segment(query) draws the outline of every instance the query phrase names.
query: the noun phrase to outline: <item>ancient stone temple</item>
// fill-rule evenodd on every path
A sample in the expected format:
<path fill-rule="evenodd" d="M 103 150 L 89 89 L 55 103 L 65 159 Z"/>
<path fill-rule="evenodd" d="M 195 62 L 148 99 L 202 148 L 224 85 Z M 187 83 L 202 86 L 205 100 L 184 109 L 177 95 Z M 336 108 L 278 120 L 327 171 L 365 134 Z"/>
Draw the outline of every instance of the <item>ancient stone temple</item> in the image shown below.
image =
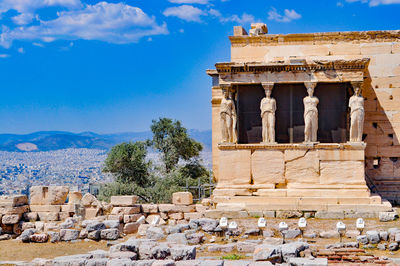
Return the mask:
<path fill-rule="evenodd" d="M 400 146 L 398 138 L 400 131 L 400 31 L 338 32 L 328 33 L 282 34 L 269 34 L 266 24 L 253 24 L 249 34 L 241 27 L 234 27 L 234 36 L 229 37 L 231 44 L 231 62 L 217 63 L 214 70 L 206 71 L 212 78 L 213 171 L 218 184 L 212 196 L 219 210 L 232 207 L 250 210 L 281 210 L 362 212 L 373 213 L 392 210 L 389 200 L 394 202 L 400 194 L 400 183 L 396 186 L 400 179 Z"/>

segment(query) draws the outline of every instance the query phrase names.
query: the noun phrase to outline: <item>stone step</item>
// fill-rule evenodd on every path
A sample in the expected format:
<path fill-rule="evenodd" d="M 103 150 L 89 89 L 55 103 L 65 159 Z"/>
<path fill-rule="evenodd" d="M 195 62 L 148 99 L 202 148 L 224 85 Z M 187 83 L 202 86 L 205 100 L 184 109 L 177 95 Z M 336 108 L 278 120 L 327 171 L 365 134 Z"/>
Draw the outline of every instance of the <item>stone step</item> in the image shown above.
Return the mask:
<path fill-rule="evenodd" d="M 232 197 L 228 196 L 214 196 L 213 200 L 217 203 L 237 203 L 256 204 L 260 204 L 264 205 L 269 204 L 287 204 L 292 205 L 325 204 L 333 205 L 360 204 L 381 204 L 381 200 L 379 196 L 361 197 L 349 197 L 345 198 L 337 197 L 278 197 L 256 196 L 236 196 Z"/>
<path fill-rule="evenodd" d="M 296 198 L 280 197 L 276 198 L 264 197 L 252 197 L 215 197 L 214 200 L 217 204 L 217 210 L 234 210 L 236 211 L 241 210 L 252 211 L 287 210 L 316 211 L 341 212 L 347 211 L 360 212 L 371 212 L 376 213 L 384 211 L 391 211 L 392 207 L 390 203 L 386 201 L 381 203 L 380 197 L 375 196 L 368 198 L 354 198 L 352 199 L 346 198 L 342 204 L 337 203 L 333 204 L 329 202 L 336 199 L 324 198 Z"/>

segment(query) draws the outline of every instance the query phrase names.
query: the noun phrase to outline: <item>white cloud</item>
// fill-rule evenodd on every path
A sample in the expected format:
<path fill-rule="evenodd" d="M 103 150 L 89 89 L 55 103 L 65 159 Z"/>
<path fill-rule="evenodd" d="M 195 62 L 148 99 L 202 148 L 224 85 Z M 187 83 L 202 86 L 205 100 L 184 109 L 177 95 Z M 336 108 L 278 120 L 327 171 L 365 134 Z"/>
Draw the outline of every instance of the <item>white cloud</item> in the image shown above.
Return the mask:
<path fill-rule="evenodd" d="M 189 5 L 183 5 L 181 6 L 175 7 L 171 7 L 164 10 L 163 14 L 168 17 L 170 16 L 174 16 L 186 21 L 193 22 L 201 22 L 201 16 L 207 15 L 207 13 L 206 13 L 200 9 Z"/>
<path fill-rule="evenodd" d="M 337 2 L 336 5 L 338 7 L 344 7 L 344 4 L 341 2 Z"/>
<path fill-rule="evenodd" d="M 0 54 L 0 58 L 7 58 L 11 55 L 8 54 Z"/>
<path fill-rule="evenodd" d="M 55 6 L 60 6 L 70 8 L 79 8 L 83 6 L 80 0 L 1 0 L 0 5 L 0 13 L 8 12 L 6 11 L 11 10 L 15 10 L 21 13 L 31 13 L 36 10 L 41 8 Z"/>
<path fill-rule="evenodd" d="M 32 22 L 35 16 L 34 13 L 36 10 L 47 7 L 58 6 L 65 7 L 70 9 L 79 8 L 83 7 L 82 3 L 78 0 L 0 0 L 0 14 L 4 13 L 10 10 L 14 10 L 20 13 L 12 18 L 13 22 L 18 25 L 26 25 Z"/>
<path fill-rule="evenodd" d="M 18 53 L 22 53 L 21 54 L 25 53 L 25 51 L 23 47 L 19 47 L 21 48 L 18 48 Z"/>
<path fill-rule="evenodd" d="M 346 2 L 352 3 L 354 2 L 369 3 L 369 6 L 374 7 L 374 6 L 383 5 L 400 4 L 400 0 L 346 0 Z"/>
<path fill-rule="evenodd" d="M 286 9 L 285 8 L 284 13 L 283 15 L 277 12 L 278 11 L 274 8 L 272 8 L 268 13 L 268 18 L 269 20 L 273 20 L 279 22 L 290 22 L 294 20 L 300 19 L 302 16 L 299 14 L 293 9 L 292 10 Z"/>
<path fill-rule="evenodd" d="M 32 22 L 34 18 L 34 14 L 30 13 L 23 13 L 16 16 L 12 17 L 13 22 L 18 25 L 26 25 Z"/>
<path fill-rule="evenodd" d="M 44 47 L 46 47 L 41 43 L 33 42 L 32 45 L 43 48 Z"/>
<path fill-rule="evenodd" d="M 240 16 L 236 15 L 237 14 L 226 17 L 224 17 L 218 10 L 214 9 L 210 9 L 208 12 L 209 15 L 219 18 L 220 22 L 224 23 L 229 22 L 234 22 L 240 24 L 242 24 L 251 23 L 255 21 L 255 19 L 253 15 L 250 15 L 246 13 L 244 13 Z"/>
<path fill-rule="evenodd" d="M 11 29 L 4 27 L 0 36 L 0 45 L 7 48 L 11 46 L 14 40 L 25 40 L 51 42 L 58 39 L 67 40 L 75 40 L 79 39 L 90 40 L 95 40 L 118 44 L 131 43 L 136 42 L 143 37 L 162 34 L 169 34 L 165 23 L 161 25 L 157 24 L 154 17 L 150 17 L 139 8 L 120 3 L 115 4 L 104 2 L 100 2 L 94 5 L 86 5 L 85 8 L 78 10 L 72 10 L 59 12 L 56 19 L 45 21 L 40 20 L 40 24 L 36 26 L 22 27 Z M 60 1 L 75 1 L 73 0 L 44 0 L 49 2 Z"/>
<path fill-rule="evenodd" d="M 255 22 L 255 20 L 254 16 L 246 13 L 244 13 L 241 15 L 243 16 L 233 15 L 229 17 L 223 18 L 220 20 L 223 22 L 235 22 L 239 24 L 246 24 L 250 23 Z"/>
<path fill-rule="evenodd" d="M 169 0 L 169 2 L 179 4 L 208 4 L 209 2 L 209 0 Z"/>

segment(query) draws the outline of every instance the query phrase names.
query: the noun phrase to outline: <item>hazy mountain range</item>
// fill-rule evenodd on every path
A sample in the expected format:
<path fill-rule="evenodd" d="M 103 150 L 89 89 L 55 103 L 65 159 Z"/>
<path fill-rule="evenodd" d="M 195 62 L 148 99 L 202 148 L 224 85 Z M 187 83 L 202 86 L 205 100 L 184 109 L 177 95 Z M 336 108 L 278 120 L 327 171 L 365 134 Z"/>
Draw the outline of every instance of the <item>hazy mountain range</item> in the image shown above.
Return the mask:
<path fill-rule="evenodd" d="M 74 133 L 59 131 L 42 131 L 24 135 L 14 134 L 0 134 L 0 151 L 48 151 L 72 148 L 105 149 L 109 149 L 116 144 L 124 142 L 145 140 L 152 137 L 151 131 L 139 132 L 132 132 L 109 134 L 99 134 L 91 132 Z M 189 130 L 190 136 L 203 144 L 205 151 L 211 151 L 211 130 L 204 131 L 194 130 Z"/>

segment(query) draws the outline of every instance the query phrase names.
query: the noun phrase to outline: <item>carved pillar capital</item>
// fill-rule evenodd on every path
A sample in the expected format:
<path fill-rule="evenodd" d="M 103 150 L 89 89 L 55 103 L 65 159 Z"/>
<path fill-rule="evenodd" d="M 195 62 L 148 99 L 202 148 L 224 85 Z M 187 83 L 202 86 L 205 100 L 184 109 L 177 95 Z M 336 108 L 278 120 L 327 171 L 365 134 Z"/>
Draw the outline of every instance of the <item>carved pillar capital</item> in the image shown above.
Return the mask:
<path fill-rule="evenodd" d="M 351 84 L 354 90 L 359 89 L 361 90 L 362 84 L 363 86 L 363 81 L 351 81 Z"/>
<path fill-rule="evenodd" d="M 232 84 L 228 83 L 223 83 L 225 84 L 220 84 L 220 88 L 223 90 L 230 91 L 232 87 Z"/>
<path fill-rule="evenodd" d="M 318 82 L 304 82 L 304 84 L 308 91 L 308 89 L 315 89 L 316 86 Z"/>
<path fill-rule="evenodd" d="M 274 86 L 274 82 L 264 82 L 262 83 L 261 83 L 264 89 L 265 90 L 270 89 L 268 90 L 272 90 Z"/>

